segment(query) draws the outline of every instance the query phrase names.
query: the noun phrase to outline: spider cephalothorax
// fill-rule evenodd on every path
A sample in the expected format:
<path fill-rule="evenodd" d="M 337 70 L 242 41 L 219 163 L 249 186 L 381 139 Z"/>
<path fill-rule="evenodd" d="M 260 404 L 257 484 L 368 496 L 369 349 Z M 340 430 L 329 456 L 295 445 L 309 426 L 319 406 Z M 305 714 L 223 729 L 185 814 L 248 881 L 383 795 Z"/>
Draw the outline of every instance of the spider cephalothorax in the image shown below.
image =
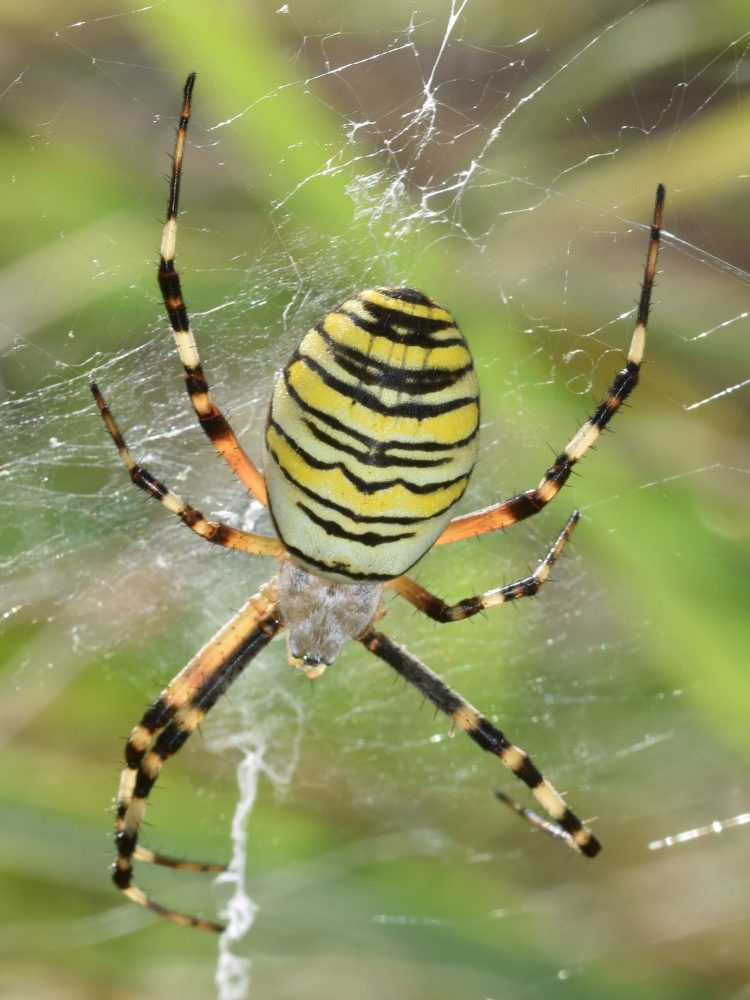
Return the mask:
<path fill-rule="evenodd" d="M 332 664 L 346 643 L 362 634 L 375 617 L 380 607 L 383 587 L 381 583 L 343 583 L 310 573 L 290 560 L 283 560 L 276 583 L 279 609 L 287 630 L 290 658 L 298 663 L 311 678 L 320 676 L 326 667 Z"/>
<path fill-rule="evenodd" d="M 209 393 L 174 263 L 180 178 L 194 79 L 187 79 L 176 143 L 158 278 L 196 416 L 212 443 L 251 494 L 271 511 L 279 538 L 249 533 L 206 518 L 134 461 L 100 391 L 91 385 L 99 410 L 133 482 L 200 536 L 217 545 L 280 560 L 279 575 L 254 595 L 175 677 L 134 728 L 127 743 L 117 802 L 115 884 L 132 900 L 177 923 L 218 931 L 221 924 L 180 914 L 157 903 L 133 882 L 134 859 L 186 870 L 218 871 L 222 866 L 176 860 L 139 846 L 138 838 L 148 796 L 165 761 L 179 749 L 231 683 L 277 633 L 288 627 L 291 658 L 312 678 L 319 676 L 353 638 L 403 677 L 483 749 L 498 757 L 530 790 L 552 819 L 550 827 L 576 851 L 593 858 L 600 844 L 521 749 L 417 659 L 373 627 L 380 615 L 383 586 L 393 589 L 422 612 L 442 623 L 468 618 L 486 608 L 537 593 L 579 520 L 574 511 L 534 572 L 519 580 L 448 605 L 404 574 L 429 548 L 509 526 L 538 512 L 556 496 L 570 474 L 637 383 L 644 350 L 651 292 L 657 262 L 664 189 L 658 186 L 638 315 L 626 362 L 603 399 L 535 487 L 476 512 L 453 518 L 452 510 L 464 492 L 477 455 L 478 389 L 470 352 L 450 313 L 422 293 L 410 288 L 375 288 L 349 297 L 311 329 L 275 383 L 266 432 L 265 479 L 251 461 Z"/>

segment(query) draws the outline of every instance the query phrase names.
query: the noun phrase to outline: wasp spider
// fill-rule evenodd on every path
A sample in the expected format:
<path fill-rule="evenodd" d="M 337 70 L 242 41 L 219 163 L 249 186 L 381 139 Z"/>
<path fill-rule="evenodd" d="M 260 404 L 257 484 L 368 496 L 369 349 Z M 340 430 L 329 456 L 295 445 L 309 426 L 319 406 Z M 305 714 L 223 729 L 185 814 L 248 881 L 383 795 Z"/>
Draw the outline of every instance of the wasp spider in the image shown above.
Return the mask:
<path fill-rule="evenodd" d="M 509 526 L 539 512 L 557 493 L 638 381 L 658 251 L 665 188 L 658 186 L 638 314 L 626 362 L 602 400 L 535 487 L 476 512 L 453 518 L 450 513 L 466 489 L 477 455 L 479 409 L 477 381 L 470 352 L 450 313 L 420 292 L 409 288 L 376 288 L 351 296 L 308 332 L 275 383 L 267 422 L 263 475 L 251 461 L 210 394 L 188 318 L 175 259 L 180 180 L 194 79 L 189 75 L 176 140 L 158 278 L 195 414 L 206 435 L 245 487 L 270 512 L 278 537 L 266 537 L 207 519 L 134 460 L 98 387 L 91 388 L 105 425 L 133 482 L 201 537 L 214 544 L 279 560 L 278 572 L 179 672 L 131 731 L 117 797 L 115 883 L 128 898 L 179 924 L 220 931 L 218 923 L 174 912 L 148 896 L 132 879 L 135 859 L 186 870 L 218 871 L 220 866 L 187 862 L 153 852 L 137 844 L 147 799 L 165 761 L 177 751 L 247 665 L 286 626 L 291 661 L 311 678 L 319 676 L 353 638 L 391 667 L 484 750 L 490 752 L 526 784 L 553 822 L 541 821 L 577 851 L 593 858 L 601 845 L 522 750 L 416 658 L 377 629 L 385 586 L 440 623 L 465 619 L 487 608 L 537 593 L 575 528 L 579 512 L 573 512 L 544 558 L 530 576 L 448 605 L 404 574 L 431 548 Z"/>

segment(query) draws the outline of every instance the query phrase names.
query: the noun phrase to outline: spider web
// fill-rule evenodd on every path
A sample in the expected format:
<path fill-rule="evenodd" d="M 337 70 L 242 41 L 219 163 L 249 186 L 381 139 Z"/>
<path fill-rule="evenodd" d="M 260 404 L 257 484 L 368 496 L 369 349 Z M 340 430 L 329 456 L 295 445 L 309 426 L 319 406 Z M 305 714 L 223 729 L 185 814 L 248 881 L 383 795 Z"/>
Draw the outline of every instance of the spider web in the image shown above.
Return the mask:
<path fill-rule="evenodd" d="M 247 954 L 257 957 L 267 995 L 293 995 L 300 982 L 273 970 L 274 959 L 318 947 L 305 995 L 343 994 L 363 955 L 399 961 L 402 996 L 543 995 L 573 975 L 581 990 L 646 956 L 666 982 L 676 968 L 700 970 L 713 994 L 749 988 L 750 970 L 740 952 L 748 915 L 723 873 L 747 888 L 747 686 L 741 682 L 747 552 L 748 268 L 743 206 L 748 204 L 747 78 L 750 25 L 739 4 L 622 3 L 529 12 L 476 0 L 384 7 L 374 24 L 369 5 L 282 7 L 251 13 L 231 2 L 214 14 L 168 0 L 121 13 L 83 1 L 75 19 L 30 23 L 6 69 L 0 107 L 13 152 L 2 179 L 9 240 L 2 275 L 2 618 L 5 655 L 0 731 L 12 753 L 28 754 L 59 705 L 59 746 L 80 740 L 70 709 L 91 685 L 114 709 L 87 718 L 88 731 L 111 719 L 121 735 L 165 682 L 271 572 L 269 566 L 200 546 L 153 505 L 139 503 L 93 410 L 86 385 L 96 376 L 136 456 L 207 515 L 268 532 L 266 516 L 215 461 L 188 406 L 154 281 L 154 255 L 181 82 L 189 69 L 198 69 L 177 248 L 184 285 L 206 371 L 241 440 L 257 460 L 270 385 L 304 330 L 355 288 L 401 283 L 423 288 L 455 313 L 473 349 L 483 391 L 482 457 L 462 510 L 533 485 L 612 379 L 631 332 L 656 182 L 667 184 L 666 230 L 642 387 L 573 486 L 535 524 L 431 554 L 416 571 L 425 586 L 454 600 L 526 573 L 576 504 L 585 515 L 567 557 L 537 602 L 441 630 L 394 601 L 383 626 L 526 747 L 579 813 L 596 810 L 610 866 L 600 875 L 493 805 L 491 788 L 524 793 L 382 672 L 354 647 L 314 686 L 286 667 L 282 642 L 264 653 L 170 768 L 203 797 L 194 840 L 180 828 L 185 851 L 219 851 L 230 835 L 235 849 L 230 873 L 210 901 L 230 911 L 216 976 L 220 998 L 248 995 Z M 525 920 L 527 940 L 570 921 L 563 949 L 535 954 L 519 972 L 504 949 L 504 917 Z M 206 887 L 169 876 L 155 896 L 190 910 Z M 446 939 L 459 956 L 436 989 L 419 954 L 439 955 Z M 424 890 L 436 878 L 468 885 L 466 911 Z M 92 937 L 119 936 L 150 919 L 131 907 L 112 929 L 102 916 Z M 364 891 L 370 869 L 387 885 L 414 878 L 414 893 Z M 88 735 L 91 754 L 115 756 L 109 730 Z M 173 828 L 164 816 L 152 845 L 174 853 Z M 483 953 L 457 948 L 460 935 L 492 939 Z M 720 931 L 730 956 L 704 965 Z M 346 943 L 339 952 L 327 943 L 318 918 Z M 489 878 L 493 904 L 470 894 Z M 87 885 L 92 893 L 104 879 L 104 861 Z M 240 792 L 226 789 L 234 761 Z M 680 887 L 699 871 L 694 896 Z M 724 830 L 720 839 L 679 835 Z"/>

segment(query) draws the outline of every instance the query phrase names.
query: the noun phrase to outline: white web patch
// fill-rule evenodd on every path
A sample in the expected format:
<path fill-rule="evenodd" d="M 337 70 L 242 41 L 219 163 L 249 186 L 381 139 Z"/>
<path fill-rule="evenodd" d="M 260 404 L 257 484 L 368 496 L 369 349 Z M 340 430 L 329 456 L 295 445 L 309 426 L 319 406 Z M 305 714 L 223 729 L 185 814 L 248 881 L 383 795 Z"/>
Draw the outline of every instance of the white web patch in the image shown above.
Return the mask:
<path fill-rule="evenodd" d="M 653 2 L 615 4 L 606 16 L 574 4 L 561 27 L 555 12 L 502 10 L 477 0 L 371 12 L 365 5 L 341 5 L 335 16 L 290 5 L 234 26 L 229 5 L 208 26 L 172 0 L 150 7 L 47 26 L 44 46 L 24 40 L 0 95 L 13 155 L 0 181 L 9 237 L 0 281 L 3 399 L 0 417 L 1 612 L 7 649 L 0 731 L 10 745 L 64 696 L 79 672 L 113 660 L 148 700 L 270 572 L 269 566 L 200 545 L 153 504 L 139 503 L 89 399 L 87 381 L 96 376 L 137 459 L 206 515 L 267 532 L 268 519 L 215 460 L 192 415 L 153 277 L 166 165 L 184 75 L 198 69 L 178 237 L 178 263 L 206 373 L 247 450 L 257 460 L 271 380 L 306 328 L 351 291 L 374 284 L 414 284 L 455 313 L 473 350 L 483 390 L 482 456 L 463 511 L 533 485 L 619 368 L 632 326 L 656 182 L 667 184 L 666 231 L 641 387 L 572 486 L 538 522 L 499 537 L 447 548 L 418 566 L 422 584 L 454 600 L 523 574 L 544 551 L 574 504 L 585 510 L 571 552 L 534 605 L 441 630 L 394 602 L 383 627 L 486 711 L 567 791 L 573 809 L 597 811 L 608 859 L 712 824 L 720 816 L 745 815 L 749 790 L 737 757 L 743 700 L 732 686 L 741 626 L 727 608 L 742 586 L 750 367 L 745 209 L 748 203 L 747 80 L 749 33 L 728 14 L 705 23 Z M 524 796 L 478 752 L 418 709 L 416 695 L 390 686 L 381 666 L 355 647 L 313 688 L 285 667 L 283 643 L 273 644 L 207 721 L 203 748 L 240 750 L 244 783 L 236 816 L 248 814 L 260 772 L 284 793 L 283 806 L 338 810 L 343 799 L 357 850 L 331 844 L 320 871 L 356 869 L 387 835 L 389 859 L 429 855 L 447 867 L 507 868 L 506 842 L 556 880 L 559 857 L 492 804 L 492 784 Z M 244 886 L 245 844 L 235 823 L 233 936 L 254 919 Z M 218 991 L 223 998 L 246 994 L 243 967 L 229 971 L 225 952 Z M 377 904 L 377 926 L 411 918 Z M 253 71 L 234 69 L 237 38 Z M 258 880 L 270 900 L 279 886 L 268 876 Z M 687 768 L 685 747 L 706 748 Z M 162 821 L 157 832 L 166 850 L 171 832 Z"/>

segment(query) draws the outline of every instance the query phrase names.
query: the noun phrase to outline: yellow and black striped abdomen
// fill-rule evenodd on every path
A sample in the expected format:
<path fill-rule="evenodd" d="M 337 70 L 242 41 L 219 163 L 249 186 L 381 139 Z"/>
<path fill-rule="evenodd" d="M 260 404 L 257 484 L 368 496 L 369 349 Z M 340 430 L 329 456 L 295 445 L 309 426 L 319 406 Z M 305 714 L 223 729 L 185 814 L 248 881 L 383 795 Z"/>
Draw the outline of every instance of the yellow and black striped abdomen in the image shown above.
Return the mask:
<path fill-rule="evenodd" d="M 450 313 L 414 289 L 371 289 L 345 301 L 306 335 L 275 384 L 266 431 L 265 473 L 271 512 L 281 539 L 292 556 L 310 569 L 327 576 L 357 581 L 395 578 L 416 562 L 431 546 L 450 518 L 450 510 L 465 491 L 476 457 L 479 412 L 478 387 L 469 350 Z"/>

